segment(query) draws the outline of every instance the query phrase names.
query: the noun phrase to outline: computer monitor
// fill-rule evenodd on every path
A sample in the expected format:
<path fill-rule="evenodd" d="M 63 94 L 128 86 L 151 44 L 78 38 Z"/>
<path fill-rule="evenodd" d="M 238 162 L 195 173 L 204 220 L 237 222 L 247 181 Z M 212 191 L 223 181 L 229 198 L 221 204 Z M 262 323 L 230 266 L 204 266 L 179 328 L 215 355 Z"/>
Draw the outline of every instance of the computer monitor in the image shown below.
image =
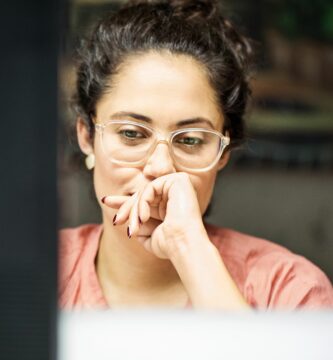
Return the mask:
<path fill-rule="evenodd" d="M 0 145 L 1 167 L 0 174 L 0 230 L 0 358 L 15 360 L 56 359 L 56 303 L 57 243 L 56 149 L 58 102 L 57 95 L 58 91 L 57 72 L 59 52 L 59 24 L 60 0 L 1 1 L 0 20 L 0 42 L 1 46 L 0 65 L 1 136 Z"/>
<path fill-rule="evenodd" d="M 136 311 L 115 311 L 62 313 L 59 319 L 59 360 L 86 360 L 90 359 L 107 360 L 111 359 L 160 360 L 208 359 L 213 360 L 245 359 L 250 360 L 293 360 L 297 359 L 308 360 L 331 360 L 333 356 L 332 344 L 333 340 L 333 312 L 275 312 L 227 313 L 211 311 L 198 311 L 184 310 L 174 311 L 168 310 L 150 311 L 146 310 Z"/>

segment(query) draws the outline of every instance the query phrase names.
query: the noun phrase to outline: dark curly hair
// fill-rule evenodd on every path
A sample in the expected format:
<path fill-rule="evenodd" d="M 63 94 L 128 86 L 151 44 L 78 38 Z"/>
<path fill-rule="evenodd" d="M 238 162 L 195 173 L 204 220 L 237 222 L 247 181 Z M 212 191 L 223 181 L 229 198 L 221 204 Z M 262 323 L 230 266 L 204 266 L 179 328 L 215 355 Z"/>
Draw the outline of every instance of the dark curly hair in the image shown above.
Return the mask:
<path fill-rule="evenodd" d="M 216 94 L 217 101 L 225 118 L 224 131 L 228 131 L 231 139 L 231 148 L 239 145 L 244 139 L 244 114 L 250 91 L 249 82 L 250 66 L 252 55 L 252 48 L 249 41 L 236 30 L 229 20 L 225 19 L 217 0 L 198 0 L 144 1 L 131 1 L 114 13 L 110 14 L 99 22 L 92 32 L 89 38 L 83 40 L 78 52 L 78 64 L 77 69 L 76 92 L 73 98 L 73 103 L 76 113 L 86 124 L 93 139 L 94 129 L 92 119 L 95 114 L 96 103 L 111 86 L 112 78 L 120 69 L 127 57 L 151 51 L 167 51 L 173 54 L 180 54 L 190 56 L 203 65 L 206 70 L 210 82 Z"/>

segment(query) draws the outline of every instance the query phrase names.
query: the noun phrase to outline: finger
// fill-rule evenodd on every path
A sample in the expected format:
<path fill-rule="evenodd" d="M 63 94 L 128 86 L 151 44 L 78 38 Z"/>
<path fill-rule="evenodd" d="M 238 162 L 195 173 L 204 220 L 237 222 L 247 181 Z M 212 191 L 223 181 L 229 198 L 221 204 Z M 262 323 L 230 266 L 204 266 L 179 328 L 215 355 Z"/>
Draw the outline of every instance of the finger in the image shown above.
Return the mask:
<path fill-rule="evenodd" d="M 116 225 L 121 225 L 128 221 L 131 210 L 136 199 L 137 193 L 135 193 L 124 202 L 120 207 L 117 212 L 115 221 Z"/>
<path fill-rule="evenodd" d="M 139 230 L 141 225 L 147 221 L 152 217 L 159 220 L 157 209 L 160 201 L 160 197 L 156 197 L 156 198 L 152 200 L 152 207 L 150 208 L 146 203 L 141 201 L 142 190 L 137 196 L 129 215 L 129 225 L 130 235 L 133 236 L 137 234 Z"/>
<path fill-rule="evenodd" d="M 142 223 L 144 223 L 150 219 L 148 218 L 152 218 L 158 220 L 163 220 L 164 218 L 165 217 L 161 216 L 160 206 L 161 208 L 161 203 L 163 203 L 160 196 L 159 196 L 150 203 L 142 199 L 140 199 L 138 206 L 138 216 L 140 219 Z"/>
<path fill-rule="evenodd" d="M 152 237 L 148 238 L 147 237 L 146 241 L 143 242 L 143 245 L 146 250 L 151 253 L 153 253 L 151 238 Z"/>
<path fill-rule="evenodd" d="M 166 203 L 162 196 L 163 188 L 162 182 L 157 186 L 152 182 L 147 185 L 147 186 L 143 191 L 140 197 L 139 210 L 139 215 L 143 223 L 151 217 L 159 220 L 163 220 L 164 218 L 165 211 L 162 210 L 162 208 Z"/>
<path fill-rule="evenodd" d="M 143 223 L 150 219 L 151 218 L 158 220 L 162 220 L 164 219 L 160 216 L 160 212 L 159 209 L 161 201 L 161 197 L 157 195 L 154 199 L 148 200 L 144 198 L 140 198 L 139 209 L 139 216 Z"/>
<path fill-rule="evenodd" d="M 138 232 L 140 226 L 139 217 L 138 205 L 139 201 L 139 193 L 135 198 L 135 200 L 130 210 L 129 217 L 129 221 L 128 236 L 130 237 L 135 236 Z"/>
<path fill-rule="evenodd" d="M 119 209 L 130 197 L 131 196 L 107 196 L 103 198 L 102 199 L 102 203 L 107 206 L 115 209 Z"/>
<path fill-rule="evenodd" d="M 162 228 L 163 227 L 159 226 L 152 232 L 151 237 L 147 239 L 146 243 L 144 244 L 146 249 L 154 254 L 158 257 L 162 259 L 167 259 L 168 257 L 165 252 L 161 247 L 160 241 L 158 239 L 164 236 L 163 233 Z"/>
<path fill-rule="evenodd" d="M 136 238 L 138 242 L 142 244 L 146 250 L 152 253 L 154 253 L 154 247 L 156 247 L 156 243 L 154 246 L 152 242 L 152 237 L 155 232 L 158 231 L 159 226 L 163 223 L 162 222 L 157 220 L 150 219 L 149 221 L 144 224 L 140 227 L 140 232 L 137 236 Z M 155 237 L 155 243 L 156 241 L 156 235 Z"/>
<path fill-rule="evenodd" d="M 139 216 L 142 223 L 144 223 L 147 221 L 148 221 L 152 214 L 152 217 L 154 217 L 152 213 L 151 215 L 151 211 L 150 207 L 147 202 L 144 201 L 140 199 L 141 201 L 139 202 L 138 209 L 138 216 Z M 155 216 L 157 215 L 155 214 L 154 214 Z"/>
<path fill-rule="evenodd" d="M 159 204 L 158 210 L 158 214 L 160 218 L 164 220 L 166 215 L 167 200 L 166 202 L 163 198 Z"/>

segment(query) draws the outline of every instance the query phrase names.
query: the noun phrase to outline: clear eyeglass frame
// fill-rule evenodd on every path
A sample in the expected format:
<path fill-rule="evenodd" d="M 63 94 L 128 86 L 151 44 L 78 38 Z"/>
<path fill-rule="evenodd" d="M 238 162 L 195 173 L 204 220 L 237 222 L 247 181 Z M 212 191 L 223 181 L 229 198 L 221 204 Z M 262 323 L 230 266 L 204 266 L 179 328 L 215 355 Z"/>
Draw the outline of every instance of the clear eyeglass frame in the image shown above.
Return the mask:
<path fill-rule="evenodd" d="M 178 129 L 170 132 L 167 137 L 163 136 L 159 131 L 148 125 L 133 121 L 127 120 L 110 120 L 105 122 L 99 123 L 95 122 L 95 130 L 100 136 L 100 141 L 104 152 L 107 153 L 104 147 L 103 138 L 103 134 L 106 127 L 110 124 L 117 124 L 139 126 L 153 133 L 156 137 L 156 141 L 151 146 L 148 152 L 140 161 L 130 162 L 108 158 L 113 163 L 121 166 L 136 167 L 144 165 L 155 150 L 157 145 L 161 143 L 168 145 L 170 155 L 177 169 L 192 172 L 204 172 L 213 168 L 220 159 L 225 149 L 230 143 L 230 138 L 224 135 L 219 131 L 196 127 Z M 220 146 L 215 159 L 209 164 L 211 165 L 201 168 L 193 168 L 187 167 L 179 163 L 175 157 L 172 147 L 172 142 L 174 137 L 182 133 L 190 132 L 191 131 L 202 131 L 206 133 L 217 135 L 220 139 Z"/>

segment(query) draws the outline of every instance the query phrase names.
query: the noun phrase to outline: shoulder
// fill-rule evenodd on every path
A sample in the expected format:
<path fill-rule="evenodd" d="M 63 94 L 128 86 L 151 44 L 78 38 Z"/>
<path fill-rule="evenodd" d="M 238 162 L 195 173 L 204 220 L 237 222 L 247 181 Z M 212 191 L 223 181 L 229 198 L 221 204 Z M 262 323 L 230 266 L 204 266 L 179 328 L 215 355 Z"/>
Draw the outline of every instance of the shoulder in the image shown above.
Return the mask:
<path fill-rule="evenodd" d="M 67 264 L 75 262 L 76 260 L 85 249 L 87 245 L 101 230 L 101 225 L 95 224 L 86 224 L 73 228 L 69 228 L 63 229 L 59 231 L 58 240 L 58 254 L 60 262 L 66 261 Z"/>
<path fill-rule="evenodd" d="M 98 240 L 102 229 L 102 225 L 96 224 L 87 224 L 72 228 L 67 228 L 59 231 L 58 242 L 58 261 L 59 265 L 58 278 L 60 293 L 76 275 L 80 266 L 80 263 L 84 261 L 85 253 L 88 253 Z"/>
<path fill-rule="evenodd" d="M 255 265 L 251 270 L 247 279 L 247 288 L 250 294 L 254 298 L 262 298 L 257 302 L 258 306 L 271 308 L 280 307 L 295 307 L 305 306 L 308 308 L 333 307 L 333 291 L 331 283 L 321 269 L 302 256 L 294 254 L 290 252 L 283 254 L 279 251 L 266 254 L 259 258 Z"/>
<path fill-rule="evenodd" d="M 257 307 L 268 308 L 293 308 L 304 306 L 308 308 L 327 307 L 333 307 L 333 288 L 327 277 L 318 267 L 302 256 L 295 254 L 283 247 L 267 240 L 248 235 L 229 229 L 220 228 L 209 225 L 207 229 L 212 241 L 218 249 L 228 269 L 242 291 L 248 302 Z"/>
<path fill-rule="evenodd" d="M 233 264 L 236 266 L 243 265 L 242 268 L 245 276 L 258 261 L 260 259 L 267 255 L 276 254 L 280 254 L 285 255 L 292 254 L 289 250 L 279 245 L 265 239 L 260 238 L 239 232 L 231 229 L 219 227 L 209 224 L 206 225 L 207 232 L 211 241 L 218 249 L 220 253 L 226 260 L 229 264 Z"/>

